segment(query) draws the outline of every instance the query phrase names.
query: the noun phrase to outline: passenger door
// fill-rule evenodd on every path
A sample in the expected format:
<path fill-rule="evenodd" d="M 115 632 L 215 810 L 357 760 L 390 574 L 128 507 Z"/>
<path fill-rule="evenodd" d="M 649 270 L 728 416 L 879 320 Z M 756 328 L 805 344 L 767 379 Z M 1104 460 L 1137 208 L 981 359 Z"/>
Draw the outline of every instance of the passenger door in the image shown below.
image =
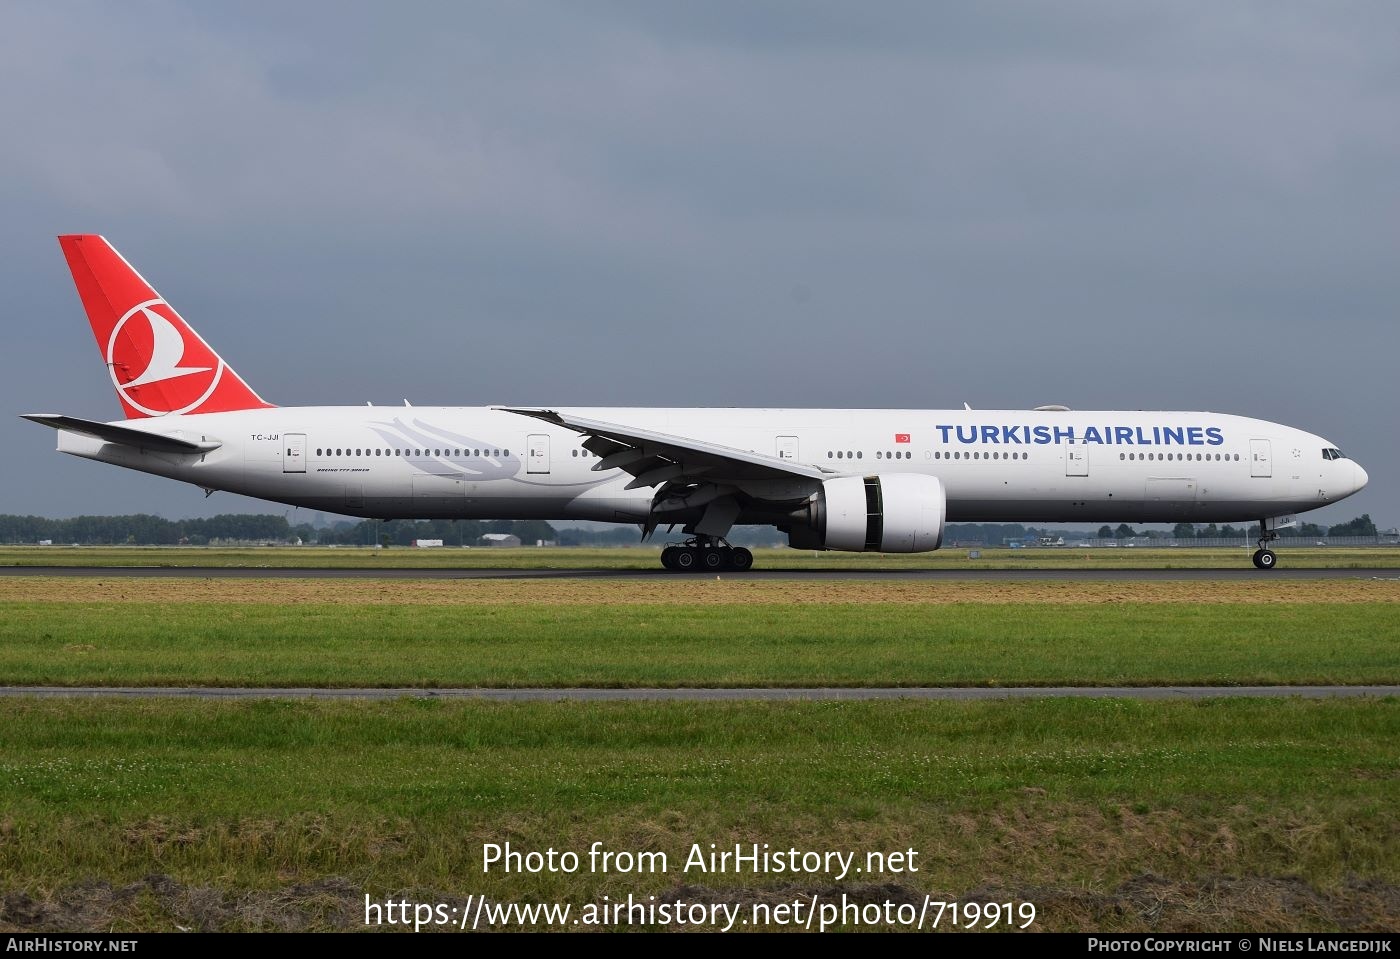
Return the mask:
<path fill-rule="evenodd" d="M 1269 440 L 1263 439 L 1250 439 L 1251 477 L 1272 477 L 1271 456 L 1271 445 Z"/>
<path fill-rule="evenodd" d="M 286 433 L 282 435 L 283 463 L 283 473 L 306 473 L 306 434 L 294 433 Z"/>
<path fill-rule="evenodd" d="M 1088 476 L 1088 468 L 1087 447 L 1083 445 L 1076 445 L 1072 442 L 1065 445 L 1065 476 Z"/>
<path fill-rule="evenodd" d="M 532 434 L 527 437 L 527 474 L 550 474 L 550 437 L 545 434 Z"/>

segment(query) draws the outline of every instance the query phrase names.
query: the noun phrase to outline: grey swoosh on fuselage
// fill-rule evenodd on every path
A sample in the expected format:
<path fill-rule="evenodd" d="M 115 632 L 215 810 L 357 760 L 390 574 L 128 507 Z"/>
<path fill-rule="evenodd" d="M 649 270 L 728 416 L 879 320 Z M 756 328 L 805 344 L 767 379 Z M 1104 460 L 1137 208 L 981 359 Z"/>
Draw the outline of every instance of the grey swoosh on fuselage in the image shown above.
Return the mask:
<path fill-rule="evenodd" d="M 401 457 L 412 468 L 424 473 L 440 475 L 444 472 L 461 473 L 467 481 L 488 481 L 507 480 L 521 485 L 538 486 L 555 486 L 557 482 L 535 482 L 522 477 L 522 459 L 514 454 L 491 457 L 433 455 L 428 451 L 450 443 L 447 453 L 460 447 L 464 453 L 476 449 L 501 449 L 498 445 L 451 431 L 415 417 L 411 425 L 396 416 L 393 421 L 369 424 L 390 448 L 424 449 L 424 454 Z M 614 477 L 603 476 L 596 480 L 566 485 L 586 488 L 601 485 Z"/>
<path fill-rule="evenodd" d="M 445 471 L 460 472 L 469 480 L 487 481 L 510 478 L 520 471 L 521 463 L 517 456 L 482 457 L 469 455 L 473 449 L 490 449 L 490 445 L 478 439 L 454 434 L 434 428 L 420 420 L 415 420 L 411 426 L 397 416 L 392 422 L 371 424 L 372 428 L 387 445 L 393 448 L 407 448 L 410 454 L 401 458 L 412 467 L 426 474 L 440 474 Z M 465 455 L 459 456 L 451 455 L 451 449 L 444 451 L 445 455 L 435 455 L 432 451 L 435 443 L 439 449 L 443 443 L 451 443 L 453 448 L 460 448 Z M 429 429 L 438 434 L 436 438 L 428 433 Z"/>

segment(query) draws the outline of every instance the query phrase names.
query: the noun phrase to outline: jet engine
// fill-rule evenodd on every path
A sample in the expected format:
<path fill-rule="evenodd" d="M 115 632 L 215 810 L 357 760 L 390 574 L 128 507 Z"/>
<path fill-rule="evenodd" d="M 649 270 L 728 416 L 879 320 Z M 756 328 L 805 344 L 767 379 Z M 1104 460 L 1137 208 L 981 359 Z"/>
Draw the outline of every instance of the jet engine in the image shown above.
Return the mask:
<path fill-rule="evenodd" d="M 864 477 L 850 476 L 827 480 L 804 508 L 794 513 L 789 531 L 789 545 L 794 548 L 899 553 L 910 553 L 937 550 L 941 544 L 946 513 L 946 495 L 941 481 L 935 477 L 917 474 L 878 474 Z"/>

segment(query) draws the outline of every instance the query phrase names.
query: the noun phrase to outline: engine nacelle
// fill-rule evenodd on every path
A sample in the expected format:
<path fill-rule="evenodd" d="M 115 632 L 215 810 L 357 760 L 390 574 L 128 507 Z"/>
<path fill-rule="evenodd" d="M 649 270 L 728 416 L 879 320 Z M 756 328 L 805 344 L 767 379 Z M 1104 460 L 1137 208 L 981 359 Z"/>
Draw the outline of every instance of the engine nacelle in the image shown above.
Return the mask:
<path fill-rule="evenodd" d="M 795 518 L 789 534 L 789 545 L 795 548 L 902 553 L 933 551 L 941 546 L 946 510 L 946 495 L 941 481 L 935 477 L 917 474 L 880 474 L 865 477 L 849 476 L 825 481 L 822 489 Z"/>

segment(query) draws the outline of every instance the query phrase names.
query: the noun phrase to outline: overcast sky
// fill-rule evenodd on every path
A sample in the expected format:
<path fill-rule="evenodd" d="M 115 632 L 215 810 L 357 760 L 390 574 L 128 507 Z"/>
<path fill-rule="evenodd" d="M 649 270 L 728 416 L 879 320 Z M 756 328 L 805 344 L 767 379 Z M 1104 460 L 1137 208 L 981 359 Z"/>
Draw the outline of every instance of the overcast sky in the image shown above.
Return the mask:
<path fill-rule="evenodd" d="M 257 390 L 278 405 L 360 403 L 905 407 L 1211 409 L 1276 420 L 1327 436 L 1370 471 L 1369 489 L 1310 518 L 1333 523 L 1369 511 L 1382 527 L 1400 523 L 1396 377 L 1400 272 L 1400 5 L 1378 3 L 720 3 L 9 2 L 0 5 L 0 266 L 9 343 L 0 395 L 0 512 L 57 515 L 146 511 L 176 517 L 277 507 L 59 455 L 50 432 L 13 416 L 35 410 L 109 419 L 121 414 L 54 237 L 61 232 L 103 232 Z"/>

